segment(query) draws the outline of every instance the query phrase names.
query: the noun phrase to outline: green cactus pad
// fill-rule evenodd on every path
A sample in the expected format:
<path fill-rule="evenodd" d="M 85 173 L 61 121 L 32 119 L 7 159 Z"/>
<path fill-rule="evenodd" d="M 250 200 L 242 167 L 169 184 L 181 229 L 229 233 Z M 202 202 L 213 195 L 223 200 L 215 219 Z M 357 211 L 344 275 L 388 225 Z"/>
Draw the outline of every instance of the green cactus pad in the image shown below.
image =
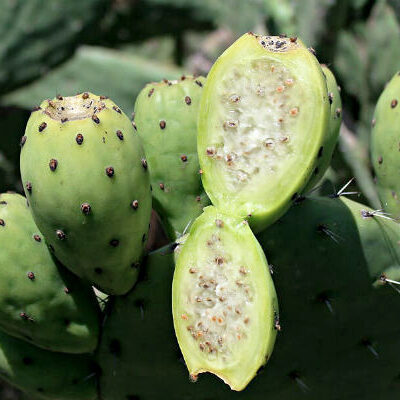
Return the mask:
<path fill-rule="evenodd" d="M 329 105 L 326 81 L 316 57 L 298 39 L 269 36 L 260 36 L 249 33 L 243 36 L 224 52 L 209 72 L 201 103 L 199 117 L 198 151 L 204 187 L 214 205 L 230 214 L 248 218 L 252 228 L 258 231 L 269 225 L 282 215 L 305 186 L 313 173 L 323 152 L 324 135 L 329 123 Z"/>
<path fill-rule="evenodd" d="M 337 84 L 335 77 L 330 69 L 325 65 L 321 65 L 324 74 L 326 78 L 328 93 L 328 98 L 330 105 L 330 120 L 328 129 L 326 129 L 322 146 L 323 150 L 313 174 L 304 191 L 306 191 L 313 188 L 321 179 L 330 165 L 331 159 L 338 140 L 342 118 L 342 106 L 340 94 L 340 89 Z"/>
<path fill-rule="evenodd" d="M 0 239 L 1 243 L 0 262 L 0 328 L 8 334 L 30 342 L 37 346 L 54 351 L 73 353 L 93 352 L 97 345 L 100 325 L 100 311 L 91 287 L 81 282 L 78 278 L 58 264 L 52 257 L 42 236 L 33 220 L 25 198 L 18 194 L 0 194 Z"/>
<path fill-rule="evenodd" d="M 87 280 L 107 294 L 123 294 L 130 290 L 137 279 L 139 262 L 146 242 L 151 211 L 150 181 L 141 141 L 128 118 L 111 100 L 87 92 L 73 97 L 58 98 L 43 102 L 38 110 L 33 113 L 28 122 L 21 152 L 21 173 L 26 195 L 29 201 L 35 221 L 48 242 L 54 249 L 56 257 L 68 268 L 79 276 Z"/>
<path fill-rule="evenodd" d="M 202 187 L 196 146 L 197 140 L 197 123 L 199 104 L 206 78 L 200 77 L 183 76 L 180 80 L 148 84 L 140 93 L 135 103 L 135 122 L 138 128 L 139 135 L 142 139 L 149 167 L 153 192 L 154 206 L 161 218 L 169 236 L 173 240 L 183 232 L 189 223 L 201 214 L 203 207 L 209 204 L 209 200 Z"/>
<path fill-rule="evenodd" d="M 399 159 L 400 143 L 399 138 L 400 128 L 400 71 L 392 78 L 379 98 L 372 122 L 371 148 L 372 162 L 377 180 L 377 188 L 382 207 L 396 219 L 400 219 L 400 181 L 397 173 L 400 166 Z"/>
<path fill-rule="evenodd" d="M 398 255 L 399 226 L 395 223 L 376 216 L 369 216 L 373 211 L 364 206 L 342 198 L 309 198 L 295 206 L 280 221 L 258 236 L 265 247 L 280 298 L 280 324 L 282 328 L 267 369 L 262 370 L 243 392 L 233 392 L 212 374 L 201 374 L 195 384 L 190 381 L 175 339 L 171 311 L 171 285 L 174 268 L 174 258 L 170 246 L 149 255 L 142 269 L 143 273 L 135 289 L 127 296 L 116 298 L 105 321 L 99 352 L 99 361 L 101 365 L 100 390 L 103 400 L 152 399 L 161 396 L 173 400 L 232 400 L 299 399 L 354 400 L 397 399 L 399 384 L 398 365 L 400 321 L 396 317 L 400 311 L 400 296 L 393 288 L 379 280 L 379 274 L 389 269 L 395 272 Z M 381 286 L 377 291 L 372 284 L 376 278 Z"/>
<path fill-rule="evenodd" d="M 89 356 L 71 355 L 50 352 L 20 341 L 0 332 L 0 377 L 9 383 L 36 399 L 53 400 L 93 400 L 97 399 L 96 386 L 96 366 Z"/>
<path fill-rule="evenodd" d="M 242 391 L 254 376 L 259 368 L 264 365 L 271 355 L 276 335 L 274 324 L 278 310 L 276 294 L 265 257 L 247 222 L 221 213 L 214 207 L 207 207 L 204 212 L 194 223 L 178 258 L 173 281 L 172 299 L 175 330 L 182 353 L 191 376 L 195 379 L 199 373 L 210 372 L 221 378 L 234 390 Z"/>

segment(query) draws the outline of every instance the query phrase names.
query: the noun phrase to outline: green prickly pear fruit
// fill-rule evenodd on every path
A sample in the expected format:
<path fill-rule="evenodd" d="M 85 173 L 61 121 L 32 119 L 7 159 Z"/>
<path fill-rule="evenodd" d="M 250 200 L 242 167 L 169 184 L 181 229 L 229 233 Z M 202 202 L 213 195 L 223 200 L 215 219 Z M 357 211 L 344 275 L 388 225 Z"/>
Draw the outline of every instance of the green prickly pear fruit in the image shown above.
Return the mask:
<path fill-rule="evenodd" d="M 36 399 L 51 400 L 93 400 L 97 399 L 96 382 L 97 368 L 91 357 L 84 355 L 74 355 L 50 352 L 36 347 L 0 332 L 0 377 L 9 383 Z"/>
<path fill-rule="evenodd" d="M 372 122 L 371 147 L 372 164 L 377 178 L 377 191 L 382 204 L 382 207 L 396 219 L 400 219 L 400 183 L 396 172 L 400 165 L 398 160 L 400 147 L 399 137 L 400 129 L 400 71 L 389 82 L 379 98 L 377 103 Z"/>
<path fill-rule="evenodd" d="M 332 72 L 324 63 L 321 67 L 326 79 L 328 91 L 328 98 L 330 105 L 330 119 L 328 128 L 326 129 L 319 159 L 312 176 L 304 191 L 311 189 L 320 181 L 328 168 L 339 137 L 341 123 L 342 121 L 342 106 L 340 94 L 340 90 L 337 84 L 335 77 Z"/>
<path fill-rule="evenodd" d="M 199 165 L 196 145 L 197 141 L 197 122 L 200 100 L 205 82 L 205 78 L 199 77 L 184 76 L 179 80 L 148 84 L 140 93 L 135 103 L 135 121 L 146 153 L 153 189 L 154 206 L 159 215 L 170 238 L 174 240 L 185 230 L 186 226 L 202 212 L 203 207 L 209 204 L 209 200 L 202 187 L 199 171 Z"/>
<path fill-rule="evenodd" d="M 43 237 L 34 222 L 25 198 L 18 194 L 0 194 L 0 239 L 2 246 L 0 254 L 0 328 L 8 334 L 32 343 L 37 346 L 54 351 L 72 353 L 84 353 L 94 351 L 98 341 L 100 322 L 100 311 L 91 287 L 83 282 L 56 262 L 49 251 Z"/>
<path fill-rule="evenodd" d="M 247 218 L 254 231 L 260 231 L 282 216 L 305 187 L 317 165 L 321 155 L 325 132 L 329 124 L 329 104 L 326 80 L 315 56 L 296 38 L 261 36 L 250 33 L 244 35 L 222 54 L 209 73 L 200 106 L 198 131 L 198 149 L 203 185 L 213 204 L 226 213 Z"/>
<path fill-rule="evenodd" d="M 128 118 L 111 100 L 88 93 L 70 97 L 60 97 L 44 102 L 31 116 L 28 122 L 21 152 L 21 172 L 26 194 L 36 223 L 48 242 L 54 249 L 56 257 L 70 270 L 108 294 L 123 294 L 130 290 L 137 279 L 139 262 L 144 251 L 151 211 L 150 181 L 141 141 Z"/>
<path fill-rule="evenodd" d="M 243 390 L 254 376 L 259 368 L 266 363 L 271 355 L 276 337 L 275 320 L 278 313 L 277 298 L 266 259 L 262 250 L 250 229 L 247 222 L 224 214 L 214 207 L 207 207 L 202 215 L 196 219 L 178 257 L 173 281 L 172 296 L 173 319 L 177 338 L 190 375 L 195 379 L 201 372 L 210 372 L 218 376 L 234 390 Z"/>

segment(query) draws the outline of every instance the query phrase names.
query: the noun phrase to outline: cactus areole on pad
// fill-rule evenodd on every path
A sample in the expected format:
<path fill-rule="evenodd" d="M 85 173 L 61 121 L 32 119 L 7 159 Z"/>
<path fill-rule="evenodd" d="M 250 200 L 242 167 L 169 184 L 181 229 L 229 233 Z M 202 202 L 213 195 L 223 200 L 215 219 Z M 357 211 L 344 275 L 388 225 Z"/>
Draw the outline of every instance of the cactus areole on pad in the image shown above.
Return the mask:
<path fill-rule="evenodd" d="M 269 225 L 282 215 L 303 189 L 313 174 L 323 150 L 323 138 L 329 123 L 329 105 L 326 81 L 316 57 L 296 38 L 261 36 L 250 33 L 243 36 L 224 52 L 214 65 L 208 76 L 201 103 L 199 117 L 198 152 L 204 187 L 212 202 L 227 213 L 247 218 L 257 232 Z"/>

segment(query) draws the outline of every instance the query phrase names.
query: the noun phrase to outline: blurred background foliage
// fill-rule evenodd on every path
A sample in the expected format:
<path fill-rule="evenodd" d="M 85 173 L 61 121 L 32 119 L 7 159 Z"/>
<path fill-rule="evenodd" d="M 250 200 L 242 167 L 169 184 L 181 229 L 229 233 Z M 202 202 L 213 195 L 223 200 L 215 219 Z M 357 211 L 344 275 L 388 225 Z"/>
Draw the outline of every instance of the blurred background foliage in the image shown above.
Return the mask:
<path fill-rule="evenodd" d="M 84 91 L 110 96 L 128 115 L 132 112 L 136 95 L 148 81 L 177 78 L 183 74 L 206 74 L 218 55 L 244 32 L 251 31 L 267 34 L 284 34 L 300 37 L 308 45 L 315 49 L 321 63 L 326 63 L 334 72 L 341 87 L 344 119 L 339 144 L 331 166 L 319 191 L 331 194 L 350 179 L 356 177 L 353 189 L 362 192 L 361 200 L 376 208 L 380 207 L 376 194 L 369 159 L 369 142 L 370 126 L 375 103 L 386 82 L 400 69 L 400 0 L 67 0 L 0 0 L 0 192 L 7 190 L 21 190 L 19 174 L 19 142 L 31 109 L 45 98 L 51 98 L 58 94 L 69 95 Z M 0 386 L 0 398 L 6 400 L 18 397 L 10 388 Z"/>

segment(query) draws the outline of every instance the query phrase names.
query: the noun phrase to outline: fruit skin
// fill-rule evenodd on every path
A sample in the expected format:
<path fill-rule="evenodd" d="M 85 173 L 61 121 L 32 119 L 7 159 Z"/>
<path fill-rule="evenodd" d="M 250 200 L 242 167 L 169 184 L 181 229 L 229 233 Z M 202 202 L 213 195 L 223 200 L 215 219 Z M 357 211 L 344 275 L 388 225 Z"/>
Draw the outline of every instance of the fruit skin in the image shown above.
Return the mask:
<path fill-rule="evenodd" d="M 174 333 L 171 312 L 171 284 L 174 271 L 173 245 L 152 253 L 145 260 L 137 286 L 128 296 L 115 298 L 105 322 L 98 357 L 103 372 L 100 378 L 100 390 L 103 400 L 124 400 L 137 397 L 143 399 L 159 398 L 160 393 L 171 400 L 248 399 L 263 400 L 267 398 L 289 400 L 307 399 L 346 400 L 373 400 L 379 398 L 394 400 L 398 398 L 398 365 L 400 321 L 394 317 L 400 312 L 399 294 L 387 284 L 377 290 L 370 284 L 397 259 L 399 228 L 395 223 L 376 217 L 361 218 L 361 211 L 368 208 L 343 198 L 314 198 L 310 197 L 293 207 L 281 220 L 259 235 L 260 241 L 264 244 L 270 265 L 274 270 L 274 281 L 280 300 L 280 323 L 282 328 L 267 368 L 259 373 L 243 392 L 234 392 L 211 374 L 201 374 L 196 383 L 190 382 Z M 323 224 L 338 235 L 336 242 L 317 227 Z M 368 346 L 368 339 L 380 357 L 375 357 Z M 136 332 L 134 341 L 131 332 Z"/>
<path fill-rule="evenodd" d="M 97 399 L 96 386 L 96 376 L 97 368 L 91 357 L 84 355 L 74 355 L 50 352 L 36 347 L 0 332 L 0 377 L 9 383 L 36 399 L 55 400 L 93 400 Z"/>
<path fill-rule="evenodd" d="M 276 293 L 265 256 L 246 221 L 223 214 L 213 206 L 209 206 L 195 221 L 177 259 L 172 288 L 172 307 L 175 331 L 180 348 L 191 376 L 195 378 L 202 372 L 211 372 L 220 378 L 234 390 L 239 391 L 243 390 L 256 374 L 258 369 L 268 361 L 273 351 L 277 332 L 275 324 L 279 311 Z M 202 304 L 208 301 L 212 303 Z"/>
<path fill-rule="evenodd" d="M 137 98 L 135 105 L 135 122 L 146 153 L 153 189 L 153 195 L 154 207 L 160 216 L 170 239 L 174 240 L 183 233 L 188 224 L 201 214 L 203 207 L 209 204 L 209 200 L 202 187 L 199 171 L 199 165 L 197 151 L 197 122 L 199 105 L 205 82 L 205 77 L 182 76 L 180 80 L 165 81 L 147 84 Z"/>
<path fill-rule="evenodd" d="M 386 212 L 390 213 L 393 218 L 400 219 L 400 185 L 397 176 L 397 171 L 400 165 L 398 160 L 399 150 L 400 103 L 400 71 L 393 76 L 378 99 L 372 122 L 371 145 L 371 155 L 373 167 L 377 178 L 377 190 L 383 208 Z"/>
<path fill-rule="evenodd" d="M 59 264 L 52 256 L 43 237 L 34 222 L 25 198 L 17 194 L 7 193 L 0 195 L 0 239 L 2 246 L 0 257 L 0 329 L 8 334 L 29 342 L 37 346 L 53 351 L 71 353 L 84 353 L 94 351 L 97 345 L 100 325 L 100 311 L 91 287 L 83 282 Z"/>
<path fill-rule="evenodd" d="M 306 48 L 302 42 L 296 38 L 261 36 L 249 33 L 240 38 L 220 56 L 210 71 L 201 101 L 198 125 L 198 151 L 203 183 L 206 192 L 215 206 L 227 213 L 247 218 L 254 232 L 263 230 L 284 214 L 305 187 L 317 165 L 325 133 L 328 126 L 330 113 L 326 81 L 321 68 L 314 54 Z M 288 119 L 296 129 L 297 135 L 280 139 L 282 153 L 260 153 L 264 147 L 259 143 L 251 148 L 253 136 L 257 139 L 278 126 L 287 134 L 285 126 Z M 277 100 L 284 102 L 282 122 L 276 115 L 280 107 L 261 104 L 267 112 L 260 112 L 260 98 L 264 96 L 269 100 L 271 83 L 278 85 L 277 75 L 268 75 L 269 70 L 273 73 L 277 66 L 287 72 L 292 84 L 278 94 L 272 91 Z M 222 133 L 232 127 L 244 128 L 243 141 L 239 142 L 238 151 L 233 147 L 233 161 L 226 158 L 229 154 L 220 158 L 219 149 L 224 155 L 227 139 L 235 141 L 237 136 Z M 239 154 L 238 160 L 246 166 L 250 165 L 254 169 L 243 175 L 234 155 Z M 277 161 L 269 166 L 261 164 L 261 160 L 269 160 L 272 154 Z M 237 124 L 229 125 L 227 115 L 237 118 Z M 237 95 L 237 101 L 232 100 L 238 105 L 230 105 L 231 99 Z M 242 150 L 250 143 L 250 151 Z M 229 113 L 222 115 L 224 106 Z M 231 86 L 238 81 L 238 87 Z M 217 153 L 213 153 L 213 148 L 218 149 Z M 239 181 L 244 176 L 244 184 Z M 307 131 L 307 135 L 300 134 Z M 274 45 L 268 45 L 272 41 Z"/>
<path fill-rule="evenodd" d="M 130 290 L 137 279 L 138 271 L 137 267 L 144 250 L 151 213 L 151 199 L 149 175 L 141 142 L 128 118 L 111 100 L 87 92 L 73 97 L 59 98 L 42 102 L 39 110 L 33 112 L 28 122 L 25 134 L 26 140 L 21 152 L 21 173 L 25 191 L 36 223 L 48 242 L 54 249 L 55 255 L 67 268 L 108 294 L 123 294 Z"/>
<path fill-rule="evenodd" d="M 339 88 L 336 81 L 335 77 L 330 69 L 326 65 L 322 64 L 321 67 L 326 79 L 328 93 L 328 97 L 330 105 L 330 119 L 328 128 L 325 131 L 324 139 L 322 145 L 323 150 L 313 174 L 303 192 L 310 190 L 319 182 L 329 167 L 338 139 L 342 120 L 342 105 Z"/>

